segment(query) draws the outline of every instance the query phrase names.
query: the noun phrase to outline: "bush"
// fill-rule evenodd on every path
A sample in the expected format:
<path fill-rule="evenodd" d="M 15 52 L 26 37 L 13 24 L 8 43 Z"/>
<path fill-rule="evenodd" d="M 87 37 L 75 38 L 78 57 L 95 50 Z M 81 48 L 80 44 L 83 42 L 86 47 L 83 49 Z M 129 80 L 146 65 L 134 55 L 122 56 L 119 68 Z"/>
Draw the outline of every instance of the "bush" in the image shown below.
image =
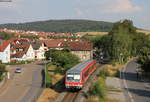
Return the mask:
<path fill-rule="evenodd" d="M 94 96 L 98 96 L 100 100 L 100 101 L 104 101 L 107 90 L 105 83 L 105 79 L 100 77 L 96 83 L 89 89 L 89 94 Z"/>
<path fill-rule="evenodd" d="M 110 75 L 109 74 L 107 71 L 107 70 L 104 69 L 100 71 L 99 76 L 103 78 L 105 78 Z"/>
<path fill-rule="evenodd" d="M 6 66 L 4 64 L 0 64 L 0 82 L 3 78 L 2 74 L 3 76 L 3 73 L 7 72 L 6 71 Z"/>
<path fill-rule="evenodd" d="M 30 60 L 25 60 L 27 61 L 14 61 L 6 64 L 11 65 L 15 65 L 26 64 L 34 62 Z"/>

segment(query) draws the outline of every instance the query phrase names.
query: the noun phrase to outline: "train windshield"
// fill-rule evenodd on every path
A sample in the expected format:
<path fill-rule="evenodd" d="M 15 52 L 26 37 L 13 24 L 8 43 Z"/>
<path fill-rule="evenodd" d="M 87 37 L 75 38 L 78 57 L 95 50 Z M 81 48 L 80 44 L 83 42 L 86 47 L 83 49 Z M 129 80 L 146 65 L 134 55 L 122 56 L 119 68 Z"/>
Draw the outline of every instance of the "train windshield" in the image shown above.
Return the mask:
<path fill-rule="evenodd" d="M 72 81 L 79 82 L 80 80 L 80 74 L 68 74 L 67 77 L 67 81 Z"/>
<path fill-rule="evenodd" d="M 73 75 L 69 75 L 68 73 L 67 78 L 67 80 L 74 80 L 74 76 Z"/>

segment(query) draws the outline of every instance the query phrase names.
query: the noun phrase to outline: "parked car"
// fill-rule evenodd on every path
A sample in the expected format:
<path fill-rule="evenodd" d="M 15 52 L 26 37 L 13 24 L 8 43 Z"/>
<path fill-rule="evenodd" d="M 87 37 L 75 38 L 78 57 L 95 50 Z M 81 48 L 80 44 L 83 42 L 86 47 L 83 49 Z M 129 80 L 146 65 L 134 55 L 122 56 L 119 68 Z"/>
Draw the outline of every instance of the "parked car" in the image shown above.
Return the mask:
<path fill-rule="evenodd" d="M 17 73 L 21 73 L 21 68 L 16 68 L 15 72 Z"/>

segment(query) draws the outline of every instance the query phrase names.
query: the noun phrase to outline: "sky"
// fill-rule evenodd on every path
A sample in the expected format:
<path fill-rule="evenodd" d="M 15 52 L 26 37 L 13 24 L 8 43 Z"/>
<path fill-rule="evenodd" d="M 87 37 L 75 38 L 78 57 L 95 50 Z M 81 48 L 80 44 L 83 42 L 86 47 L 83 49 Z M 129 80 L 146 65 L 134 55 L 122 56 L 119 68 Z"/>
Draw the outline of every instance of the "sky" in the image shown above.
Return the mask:
<path fill-rule="evenodd" d="M 47 20 L 64 19 L 84 19 L 102 21 L 116 22 L 121 20 L 126 19 L 132 20 L 134 24 L 136 27 L 145 29 L 150 30 L 150 4 L 150 0 L 12 0 L 12 2 L 0 2 L 0 24 L 9 23 L 19 23 L 35 21 Z"/>

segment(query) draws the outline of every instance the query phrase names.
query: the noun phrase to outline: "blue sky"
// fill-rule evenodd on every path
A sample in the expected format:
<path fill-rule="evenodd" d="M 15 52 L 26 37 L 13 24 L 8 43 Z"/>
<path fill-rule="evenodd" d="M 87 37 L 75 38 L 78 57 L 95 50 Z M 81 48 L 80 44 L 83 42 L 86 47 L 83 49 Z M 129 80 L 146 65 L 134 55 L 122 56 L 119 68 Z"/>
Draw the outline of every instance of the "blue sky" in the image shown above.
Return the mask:
<path fill-rule="evenodd" d="M 102 21 L 106 21 L 115 22 L 124 19 L 128 19 L 133 20 L 134 23 L 137 27 L 146 29 L 150 30 L 150 11 L 149 13 L 150 7 L 150 0 L 12 0 L 12 2 L 0 2 L 0 23 L 19 23 L 26 22 L 43 20 L 56 19 L 85 19 Z"/>

